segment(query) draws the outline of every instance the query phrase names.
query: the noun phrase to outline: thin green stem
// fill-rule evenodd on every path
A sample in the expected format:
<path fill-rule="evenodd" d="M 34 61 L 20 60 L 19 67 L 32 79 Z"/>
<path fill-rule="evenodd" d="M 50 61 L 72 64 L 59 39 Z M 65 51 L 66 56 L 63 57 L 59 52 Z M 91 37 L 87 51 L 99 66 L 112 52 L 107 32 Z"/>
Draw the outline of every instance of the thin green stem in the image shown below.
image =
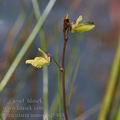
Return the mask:
<path fill-rule="evenodd" d="M 43 100 L 44 106 L 43 104 L 44 110 L 44 114 L 43 118 L 44 120 L 48 120 L 49 119 L 48 116 L 48 70 L 47 66 L 42 69 L 43 73 Z M 38 21 L 41 16 L 40 15 L 40 10 L 38 2 L 38 0 L 32 0 L 33 8 L 36 19 Z M 47 49 L 45 45 L 46 43 L 45 37 L 45 33 L 43 29 L 42 28 L 39 34 L 41 46 L 45 51 Z"/>
<path fill-rule="evenodd" d="M 62 112 L 62 105 L 61 104 L 62 97 L 61 97 L 61 79 L 60 79 L 60 73 L 61 71 L 58 69 L 58 97 L 59 97 L 59 101 L 58 104 L 59 104 L 58 112 L 59 112 L 59 118 L 57 119 L 62 120 L 62 113 L 61 112 Z M 60 44 L 59 44 L 60 40 L 58 39 L 58 34 L 57 34 L 57 44 L 58 46 L 57 46 L 57 51 L 56 51 L 56 59 L 57 59 L 57 63 L 60 64 L 60 51 L 59 51 L 59 46 Z M 57 32 L 58 33 L 58 32 Z"/>
<path fill-rule="evenodd" d="M 40 12 L 38 0 L 32 0 L 33 8 L 36 19 L 38 21 L 41 16 L 41 12 Z M 46 44 L 45 33 L 43 29 L 42 27 L 39 33 L 40 40 L 40 44 L 42 48 L 42 49 L 46 51 L 47 49 Z"/>
<path fill-rule="evenodd" d="M 46 67 L 44 67 L 43 72 L 43 95 L 44 109 L 44 113 L 43 120 L 48 120 L 48 68 Z"/>
<path fill-rule="evenodd" d="M 119 104 L 119 108 L 117 113 L 116 120 L 120 120 L 120 106 Z"/>
<path fill-rule="evenodd" d="M 32 0 L 32 3 L 35 16 L 38 21 L 41 16 L 39 7 L 38 0 Z"/>
<path fill-rule="evenodd" d="M 116 91 L 116 87 L 119 81 L 120 69 L 120 37 L 119 39 L 118 46 L 116 54 L 113 65 L 112 70 L 110 76 L 110 78 L 107 90 L 104 98 L 103 103 L 100 114 L 99 119 L 100 120 L 108 120 L 109 118 L 111 108 L 114 97 L 114 95 Z"/>
<path fill-rule="evenodd" d="M 56 64 L 60 71 L 62 71 L 63 70 L 59 63 L 57 62 L 53 56 L 51 56 L 51 61 L 52 59 L 55 64 Z"/>
<path fill-rule="evenodd" d="M 78 74 L 78 73 L 80 66 L 80 59 L 78 58 L 77 62 L 75 63 L 77 63 L 73 73 L 75 73 L 71 76 L 73 76 L 72 79 L 71 84 L 69 88 L 70 88 L 70 92 L 68 101 L 68 105 L 70 105 L 72 97 L 72 94 L 74 90 L 74 83 Z"/>

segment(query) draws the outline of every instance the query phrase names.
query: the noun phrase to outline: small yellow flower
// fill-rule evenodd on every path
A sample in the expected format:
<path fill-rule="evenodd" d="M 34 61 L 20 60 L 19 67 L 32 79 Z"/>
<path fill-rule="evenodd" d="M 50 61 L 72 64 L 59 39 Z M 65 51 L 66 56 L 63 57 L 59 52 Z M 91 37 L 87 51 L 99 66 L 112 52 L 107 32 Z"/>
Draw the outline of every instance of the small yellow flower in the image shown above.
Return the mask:
<path fill-rule="evenodd" d="M 41 68 L 45 66 L 46 65 L 50 64 L 50 55 L 47 55 L 44 51 L 39 48 L 38 49 L 42 54 L 44 56 L 40 57 L 35 57 L 34 59 L 26 60 L 25 64 L 26 62 L 26 64 L 30 64 L 35 67 L 37 68 Z"/>
<path fill-rule="evenodd" d="M 86 32 L 92 30 L 95 26 L 95 24 L 91 22 L 83 23 L 81 22 L 83 18 L 81 17 L 83 16 L 79 16 L 75 22 L 73 23 L 71 23 L 71 32 L 74 32 L 72 33 L 77 32 Z"/>

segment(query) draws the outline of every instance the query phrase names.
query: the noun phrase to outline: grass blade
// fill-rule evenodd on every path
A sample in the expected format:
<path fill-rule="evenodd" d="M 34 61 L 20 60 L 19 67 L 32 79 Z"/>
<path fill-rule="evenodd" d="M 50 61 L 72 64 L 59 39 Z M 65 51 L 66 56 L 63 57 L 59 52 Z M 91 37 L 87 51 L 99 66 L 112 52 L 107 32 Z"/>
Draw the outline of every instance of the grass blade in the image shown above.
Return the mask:
<path fill-rule="evenodd" d="M 44 108 L 44 114 L 43 118 L 44 120 L 48 120 L 48 69 L 47 65 L 44 69 L 43 67 L 43 100 L 44 106 L 43 104 Z M 32 0 L 33 8 L 36 19 L 38 21 L 41 16 L 40 15 L 40 10 L 38 2 L 38 0 Z M 43 29 L 41 29 L 39 36 L 40 38 L 41 48 L 43 48 L 45 50 L 48 48 L 45 46 L 46 44 L 45 37 L 45 33 Z"/>
<path fill-rule="evenodd" d="M 104 98 L 103 103 L 100 114 L 99 119 L 100 120 L 105 120 L 110 119 L 107 117 L 109 117 L 111 106 L 114 99 L 114 95 L 116 90 L 117 83 L 118 85 L 120 70 L 120 37 L 119 39 L 118 46 L 116 54 L 113 65 L 112 70 L 110 76 L 110 78 L 107 90 Z"/>

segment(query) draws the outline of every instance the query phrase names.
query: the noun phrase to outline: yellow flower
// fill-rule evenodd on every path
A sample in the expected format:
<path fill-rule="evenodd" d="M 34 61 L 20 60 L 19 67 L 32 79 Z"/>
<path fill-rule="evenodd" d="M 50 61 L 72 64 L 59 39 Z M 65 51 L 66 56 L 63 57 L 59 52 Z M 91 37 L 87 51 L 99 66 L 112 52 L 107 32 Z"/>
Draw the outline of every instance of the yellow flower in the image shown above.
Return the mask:
<path fill-rule="evenodd" d="M 45 66 L 46 65 L 50 64 L 50 55 L 46 54 L 44 51 L 39 48 L 38 49 L 42 54 L 44 56 L 40 57 L 35 57 L 34 59 L 26 60 L 25 64 L 26 62 L 26 64 L 30 64 L 35 67 L 37 68 L 41 68 Z"/>
<path fill-rule="evenodd" d="M 81 23 L 82 19 L 83 19 L 82 16 L 79 16 L 75 22 L 73 23 L 71 23 L 71 32 L 74 32 L 72 33 L 77 32 L 86 32 L 92 30 L 95 26 L 95 24 L 91 22 L 83 23 Z"/>

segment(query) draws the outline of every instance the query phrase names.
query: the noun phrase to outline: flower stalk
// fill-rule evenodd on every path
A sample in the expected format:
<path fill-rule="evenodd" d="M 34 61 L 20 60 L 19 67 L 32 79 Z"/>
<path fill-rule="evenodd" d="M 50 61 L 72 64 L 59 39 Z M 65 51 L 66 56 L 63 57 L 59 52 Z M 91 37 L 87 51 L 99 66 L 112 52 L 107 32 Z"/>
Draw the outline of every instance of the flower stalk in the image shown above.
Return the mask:
<path fill-rule="evenodd" d="M 73 23 L 72 21 L 71 23 L 68 16 L 65 16 L 64 19 L 63 29 L 64 39 L 64 43 L 62 55 L 62 72 L 61 70 L 62 76 L 62 84 L 63 100 L 63 104 L 64 112 L 65 120 L 68 120 L 67 104 L 66 101 L 66 87 L 65 82 L 66 84 L 65 75 L 65 55 L 68 39 L 68 33 L 70 32 L 74 33 L 75 32 L 86 32 L 91 30 L 95 27 L 94 23 L 81 23 L 82 19 L 82 16 L 79 16 L 77 20 Z"/>
<path fill-rule="evenodd" d="M 68 32 L 70 31 L 71 27 L 70 22 L 68 18 L 68 16 L 65 16 L 64 20 L 63 29 L 64 39 L 64 43 L 62 55 L 62 69 L 64 70 L 61 71 L 62 75 L 62 85 L 63 99 L 63 104 L 64 112 L 65 120 L 68 120 L 67 106 L 66 99 L 66 92 L 65 81 L 66 83 L 65 78 L 65 54 L 67 45 L 68 37 Z"/>

